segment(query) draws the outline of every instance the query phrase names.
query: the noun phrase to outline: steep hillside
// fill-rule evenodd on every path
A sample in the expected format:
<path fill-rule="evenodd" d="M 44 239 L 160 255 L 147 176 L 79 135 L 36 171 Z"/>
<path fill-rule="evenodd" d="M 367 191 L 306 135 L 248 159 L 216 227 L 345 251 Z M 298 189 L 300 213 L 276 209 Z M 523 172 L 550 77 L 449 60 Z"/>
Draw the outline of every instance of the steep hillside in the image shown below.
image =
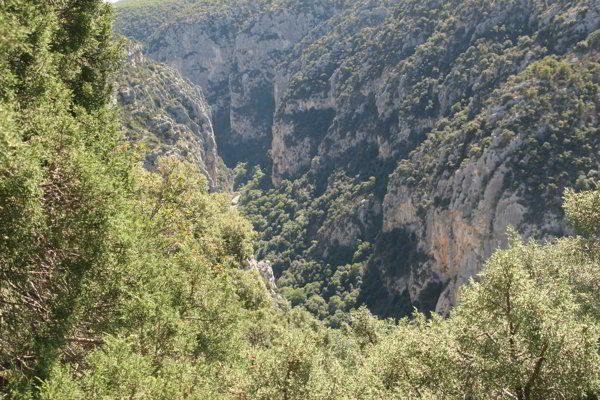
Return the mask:
<path fill-rule="evenodd" d="M 512 225 L 529 237 L 540 239 L 564 235 L 567 231 L 559 204 L 564 187 L 587 188 L 599 175 L 598 109 L 600 0 L 544 1 L 539 0 L 469 1 L 376 0 L 353 2 L 262 1 L 199 2 L 186 6 L 185 12 L 163 13 L 165 23 L 150 35 L 148 56 L 172 66 L 202 88 L 210 105 L 219 152 L 230 166 L 239 161 L 261 166 L 263 171 L 238 169 L 238 181 L 244 183 L 241 207 L 260 234 L 258 256 L 272 260 L 283 295 L 336 325 L 346 312 L 364 301 L 381 316 L 409 314 L 413 307 L 445 313 L 456 301 L 457 287 L 479 270 L 493 249 L 506 243 L 505 226 Z"/>
<path fill-rule="evenodd" d="M 176 67 L 184 76 L 202 87 L 209 103 L 213 108 L 213 119 L 220 152 L 231 167 L 241 159 L 266 165 L 266 154 L 271 145 L 271 130 L 276 104 L 276 66 L 285 59 L 293 45 L 297 43 L 316 25 L 330 17 L 335 11 L 337 1 L 305 2 L 296 0 L 276 1 L 252 1 L 200 2 L 162 27 L 151 37 L 148 53 L 152 58 Z"/>
<path fill-rule="evenodd" d="M 175 155 L 189 159 L 199 166 L 207 177 L 212 188 L 226 188 L 226 168 L 218 155 L 211 119 L 210 107 L 206 102 L 200 88 L 187 81 L 175 70 L 166 65 L 154 62 L 142 54 L 142 45 L 129 43 L 127 60 L 117 79 L 117 100 L 122 113 L 126 138 L 141 146 L 146 156 L 145 165 L 150 168 L 155 167 L 157 157 Z"/>
<path fill-rule="evenodd" d="M 419 292 L 432 285 L 443 285 L 443 292 L 436 304 L 436 309 L 442 311 L 456 303 L 456 289 L 476 273 L 495 248 L 506 243 L 505 230 L 510 224 L 529 237 L 547 239 L 566 234 L 564 220 L 560 205 L 563 188 L 589 189 L 600 177 L 600 135 L 598 130 L 600 66 L 598 52 L 584 52 L 560 57 L 548 57 L 527 67 L 524 72 L 512 77 L 487 99 L 479 112 L 470 121 L 466 112 L 455 117 L 453 121 L 439 123 L 428 137 L 392 175 L 384 202 L 383 233 L 381 238 L 399 233 L 415 237 L 413 250 L 427 258 L 410 264 L 410 273 L 403 272 L 412 282 L 406 285 L 411 298 L 419 298 Z M 392 277 L 407 266 L 396 261 L 384 266 Z"/>
<path fill-rule="evenodd" d="M 164 23 L 168 21 L 175 13 L 183 11 L 194 2 L 190 1 L 176 0 L 121 0 L 114 4 L 114 6 L 118 12 L 116 14 L 113 29 L 117 32 L 131 38 L 142 41 L 147 39 L 151 35 Z"/>
<path fill-rule="evenodd" d="M 487 194 L 496 176 L 511 167 L 515 179 L 504 178 L 497 211 L 508 193 L 521 196 L 532 211 L 530 195 L 542 198 L 544 186 L 530 193 L 526 175 L 539 183 L 556 169 L 567 172 L 552 182 L 556 187 L 596 161 L 597 36 L 589 37 L 572 52 L 535 62 L 509 79 L 474 114 L 475 126 L 457 118 L 436 126 L 389 178 L 389 190 L 380 184 L 380 175 L 367 179 L 347 166 L 330 167 L 331 160 L 312 158 L 308 171 L 268 189 L 272 176 L 245 162 L 235 166 L 233 177 L 241 207 L 233 207 L 230 194 L 208 191 L 214 147 L 208 108 L 199 89 L 171 68 L 146 59 L 133 44 L 125 67 L 122 41 L 113 39 L 111 6 L 104 0 L 3 0 L 0 9 L 0 370 L 0 398 L 26 400 L 390 400 L 394 399 L 461 400 L 597 400 L 600 391 L 600 330 L 600 184 L 588 191 L 564 190 L 564 211 L 576 234 L 547 243 L 525 242 L 512 230 L 507 249 L 493 252 L 474 281 L 462 287 L 460 301 L 447 317 L 415 311 L 410 318 L 380 320 L 359 304 L 382 287 L 403 293 L 415 286 L 384 268 L 391 262 L 414 263 L 415 280 L 434 275 L 444 259 L 427 259 L 428 220 L 406 227 L 415 218 L 443 219 L 443 209 L 463 211 L 475 195 L 465 193 L 482 177 Z M 259 251 L 274 255 L 283 294 L 325 321 L 281 299 L 269 261 L 253 259 L 254 230 L 242 210 L 260 232 Z M 371 305 L 380 312 L 399 312 L 426 297 L 422 294 L 395 304 L 375 300 Z M 539 169 L 539 175 L 513 164 L 520 153 Z M 575 184 L 583 189 L 596 181 L 596 173 L 579 174 Z M 463 220 L 439 227 L 459 232 L 469 221 L 463 213 Z M 426 197 L 435 192 L 447 194 L 441 204 Z M 352 13 L 329 21 L 333 26 L 348 21 Z M 139 150 L 152 149 L 144 167 Z M 470 145 L 467 156 L 454 152 L 465 143 Z M 485 174 L 491 164 L 499 166 L 488 181 Z M 528 118 L 536 118 L 537 129 L 532 133 Z M 374 245 L 357 237 L 378 238 Z M 550 155 L 542 162 L 538 147 Z M 457 189 L 467 179 L 472 185 Z"/>

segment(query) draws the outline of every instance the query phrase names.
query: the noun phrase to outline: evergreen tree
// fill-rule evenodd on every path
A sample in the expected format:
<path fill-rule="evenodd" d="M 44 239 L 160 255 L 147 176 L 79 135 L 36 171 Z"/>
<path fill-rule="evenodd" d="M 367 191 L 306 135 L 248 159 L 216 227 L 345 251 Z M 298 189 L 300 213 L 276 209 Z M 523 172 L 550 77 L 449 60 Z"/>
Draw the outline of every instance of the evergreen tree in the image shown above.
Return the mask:
<path fill-rule="evenodd" d="M 473 283 L 463 291 L 460 304 L 451 319 L 456 341 L 458 373 L 465 385 L 465 391 L 473 398 L 557 399 L 562 398 L 579 398 L 589 390 L 596 389 L 599 376 L 596 366 L 600 363 L 598 344 L 600 339 L 598 321 L 581 301 L 581 288 L 577 281 L 583 270 L 590 269 L 597 275 L 598 263 L 591 263 L 572 239 L 542 246 L 531 242 L 525 245 L 515 240 L 510 249 L 496 252 L 486 264 L 480 283 Z"/>
<path fill-rule="evenodd" d="M 123 198 L 129 184 L 129 164 L 118 144 L 118 124 L 107 105 L 110 89 L 108 79 L 120 53 L 118 44 L 110 41 L 111 17 L 110 8 L 101 1 L 40 1 L 3 0 L 0 15 L 2 35 L 0 66 L 3 84 L 0 90 L 1 127 L 0 154 L 0 333 L 0 368 L 4 371 L 2 388 L 35 379 L 47 378 L 53 362 L 69 355 L 69 343 L 78 339 L 69 335 L 82 319 L 82 290 L 88 277 L 120 262 L 122 241 L 116 229 L 124 206 Z"/>

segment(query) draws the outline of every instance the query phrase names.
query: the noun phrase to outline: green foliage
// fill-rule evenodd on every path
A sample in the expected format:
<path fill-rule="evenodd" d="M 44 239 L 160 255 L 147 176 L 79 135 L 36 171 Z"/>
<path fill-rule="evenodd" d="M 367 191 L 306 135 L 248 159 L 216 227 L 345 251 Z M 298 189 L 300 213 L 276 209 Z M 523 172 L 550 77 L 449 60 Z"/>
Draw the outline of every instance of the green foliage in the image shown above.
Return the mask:
<path fill-rule="evenodd" d="M 369 383 L 373 398 L 412 398 L 435 399 L 443 398 L 452 399 L 462 398 L 465 394 L 454 390 L 457 368 L 452 363 L 453 345 L 448 323 L 437 316 L 427 322 L 423 314 L 416 313 L 414 321 L 403 319 L 395 326 L 388 326 L 389 334 L 383 337 L 377 345 L 370 348 L 368 361 Z"/>
<path fill-rule="evenodd" d="M 569 220 L 578 232 L 584 234 L 585 236 L 593 238 L 599 235 L 598 227 L 600 227 L 600 216 L 597 211 L 600 207 L 600 190 L 597 185 L 596 189 L 592 191 L 577 193 L 570 189 L 566 190 L 564 195 L 565 203 L 565 208 L 566 214 Z"/>
<path fill-rule="evenodd" d="M 290 399 L 327 400 L 418 398 L 433 399 L 539 399 L 578 398 L 600 394 L 600 336 L 599 224 L 598 191 L 565 193 L 567 216 L 584 237 L 566 238 L 542 245 L 514 241 L 509 249 L 495 252 L 477 281 L 462 292 L 461 303 L 447 320 L 415 313 L 413 320 L 379 321 L 363 307 L 345 316 L 339 314 L 357 306 L 352 294 L 360 284 L 362 268 L 371 251 L 368 232 L 361 232 L 337 253 L 312 238 L 328 241 L 336 231 L 320 228 L 352 223 L 377 181 L 338 173 L 323 187 L 285 182 L 276 189 L 264 190 L 265 174 L 257 168 L 242 192 L 244 210 L 260 228 L 259 254 L 277 255 L 273 239 L 284 251 L 279 263 L 291 261 L 292 267 L 280 279 L 291 296 L 339 329 L 331 329 L 300 308 L 289 310 L 276 307 L 257 272 L 240 270 L 246 259 L 252 256 L 252 230 L 231 204 L 227 194 L 208 194 L 206 179 L 197 166 L 174 157 L 160 159 L 154 172 L 143 170 L 120 136 L 116 117 L 106 103 L 107 53 L 89 59 L 94 75 L 75 78 L 61 70 L 65 58 L 100 41 L 98 50 L 116 51 L 103 35 L 84 35 L 77 47 L 73 25 L 105 23 L 102 2 L 55 2 L 8 1 L 0 11 L 0 21 L 11 27 L 10 43 L 0 42 L 6 52 L 0 55 L 4 84 L 0 105 L 0 396 L 15 399 L 206 399 L 229 400 Z M 60 23 L 63 11 L 92 22 Z M 559 66 L 544 73 L 569 79 L 569 71 Z M 61 36 L 64 46 L 53 47 L 49 38 Z M 292 248 L 301 250 L 302 258 L 284 252 Z M 330 260 L 325 269 L 314 261 L 318 258 Z M 88 88 L 78 93 L 73 84 Z"/>
<path fill-rule="evenodd" d="M 235 292 L 244 308 L 251 310 L 258 310 L 269 306 L 272 300 L 260 272 L 253 270 L 241 271 L 243 270 L 234 270 L 232 273 L 234 280 Z"/>
<path fill-rule="evenodd" d="M 600 49 L 600 30 L 593 31 L 595 32 L 590 33 L 587 39 L 587 45 L 593 49 L 598 50 Z"/>
<path fill-rule="evenodd" d="M 230 206 L 228 195 L 207 194 L 206 180 L 196 166 L 173 159 L 163 159 L 154 173 L 133 169 L 133 156 L 120 141 L 118 122 L 107 104 L 108 82 L 118 45 L 101 33 L 111 29 L 106 6 L 100 0 L 83 7 L 79 2 L 39 3 L 13 2 L 1 12 L 2 20 L 13 21 L 23 46 L 12 45 L 0 62 L 13 84 L 3 87 L 0 150 L 0 320 L 0 393 L 11 392 L 15 398 L 39 394 L 39 383 L 57 371 L 57 379 L 64 380 L 67 373 L 58 367 L 58 363 L 78 363 L 91 349 L 123 334 L 134 349 L 130 365 L 149 365 L 182 352 L 194 358 L 223 359 L 235 341 L 233 327 L 243 304 L 234 290 L 230 270 L 241 265 L 251 254 L 251 227 Z M 59 386 L 77 396 L 78 390 L 71 383 Z M 73 12 L 74 21 L 61 23 L 62 14 Z M 253 308 L 266 306 L 264 301 L 254 301 Z M 78 61 L 90 64 L 79 70 Z M 57 388 L 49 385 L 50 393 Z"/>
<path fill-rule="evenodd" d="M 463 291 L 460 305 L 451 319 L 457 330 L 456 337 L 459 348 L 461 370 L 471 383 L 470 389 L 474 395 L 480 397 L 487 392 L 499 397 L 511 393 L 515 397 L 524 399 L 565 397 L 576 398 L 584 396 L 587 390 L 594 389 L 598 378 L 598 372 L 589 366 L 598 364 L 598 352 L 594 348 L 598 340 L 597 321 L 577 299 L 581 289 L 578 282 L 584 271 L 573 272 L 573 268 L 586 270 L 592 266 L 582 262 L 581 254 L 573 240 L 564 240 L 554 244 L 542 246 L 531 243 L 524 245 L 518 242 L 509 249 L 495 253 L 486 264 L 486 269 L 481 275 L 481 283 L 473 283 Z"/>
<path fill-rule="evenodd" d="M 278 285 L 282 293 L 294 306 L 301 305 L 333 326 L 338 326 L 346 319 L 345 314 L 356 306 L 364 268 L 371 251 L 369 232 L 358 228 L 358 237 L 347 237 L 345 232 L 336 233 L 344 240 L 350 241 L 350 246 L 329 241 L 333 229 L 350 224 L 357 224 L 358 215 L 373 197 L 369 192 L 376 182 L 371 178 L 363 182 L 357 177 L 349 177 L 339 171 L 330 177 L 328 186 L 322 194 L 317 194 L 317 189 L 304 179 L 295 182 L 283 181 L 278 188 L 263 190 L 265 175 L 257 166 L 250 180 L 240 189 L 242 214 L 248 218 L 259 235 L 256 247 L 257 257 L 272 261 L 275 273 L 280 274 Z M 242 171 L 242 167 L 238 165 L 237 170 Z"/>
<path fill-rule="evenodd" d="M 453 116 L 451 120 L 442 121 L 410 155 L 408 159 L 400 162 L 394 174 L 399 181 L 413 188 L 418 198 L 425 198 L 437 182 L 436 177 L 444 173 L 448 174 L 475 164 L 481 159 L 483 154 L 512 152 L 509 166 L 513 174 L 507 184 L 531 204 L 530 220 L 539 221 L 540 215 L 549 210 L 560 214 L 560 194 L 564 188 L 575 185 L 582 190 L 591 188 L 590 182 L 597 180 L 598 163 L 594 154 L 599 145 L 596 122 L 598 82 L 597 72 L 599 67 L 597 53 L 591 52 L 575 62 L 567 58 L 547 57 L 530 65 L 525 71 L 511 78 L 493 93 L 479 113 L 473 113 L 473 105 Z"/>
<path fill-rule="evenodd" d="M 0 335 L 4 338 L 0 353 L 1 363 L 19 367 L 22 373 L 7 377 L 45 377 L 67 343 L 67 337 L 72 327 L 82 317 L 81 308 L 86 276 L 94 271 L 109 268 L 122 260 L 117 249 L 122 243 L 115 226 L 122 215 L 125 193 L 129 184 L 129 165 L 126 155 L 118 148 L 117 123 L 105 106 L 111 89 L 108 82 L 118 50 L 117 44 L 107 41 L 106 32 L 110 33 L 110 9 L 100 1 L 69 5 L 65 1 L 56 4 L 9 1 L 2 10 L 2 19 L 11 21 L 19 35 L 11 38 L 18 41 L 0 60 L 12 82 L 3 88 L 0 107 L 3 111 L 0 168 L 0 215 L 2 219 L 0 255 L 2 318 L 11 322 L 0 324 Z M 77 37 L 70 37 L 71 22 L 63 19 L 65 13 L 85 20 L 95 28 L 77 30 Z M 106 41 L 99 47 L 93 44 L 97 39 Z M 91 63 L 88 69 L 81 67 L 80 62 Z M 93 91 L 83 94 L 90 83 Z M 93 82 L 88 81 L 88 73 L 94 75 Z"/>

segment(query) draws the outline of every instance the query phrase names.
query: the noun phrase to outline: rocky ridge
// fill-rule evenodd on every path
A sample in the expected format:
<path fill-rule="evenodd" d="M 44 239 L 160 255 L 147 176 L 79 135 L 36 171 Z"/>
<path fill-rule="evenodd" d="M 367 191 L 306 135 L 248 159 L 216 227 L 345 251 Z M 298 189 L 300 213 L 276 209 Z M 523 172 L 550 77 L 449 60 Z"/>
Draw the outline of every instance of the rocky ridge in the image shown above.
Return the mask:
<path fill-rule="evenodd" d="M 301 257 L 292 245 L 278 239 L 289 231 L 285 224 L 272 224 L 263 236 L 267 242 L 262 257 L 276 250 L 289 255 L 273 267 L 279 275 L 301 259 L 317 262 L 324 257 L 334 270 L 346 264 L 359 243 L 370 242 L 375 247 L 367 265 L 360 299 L 381 315 L 403 315 L 414 307 L 446 313 L 457 300 L 458 287 L 477 272 L 494 249 L 505 244 L 505 230 L 510 224 L 527 237 L 543 240 L 568 233 L 560 206 L 562 188 L 576 186 L 583 188 L 599 178 L 598 85 L 600 1 L 590 0 L 547 2 L 534 0 L 474 1 L 371 0 L 346 4 L 331 2 L 239 2 L 221 9 L 175 18 L 152 35 L 148 55 L 170 65 L 204 89 L 212 114 L 220 152 L 228 162 L 245 161 L 266 166 L 279 197 L 287 192 L 309 196 L 304 201 L 290 202 L 285 212 L 304 229 L 303 236 L 321 239 L 315 247 L 307 240 Z M 333 189 L 342 175 L 358 186 L 369 182 L 370 195 L 349 195 Z M 324 202 L 324 215 L 310 214 L 311 202 Z M 296 287 L 324 278 L 312 276 L 289 285 Z M 304 190 L 285 184 L 286 180 L 302 183 Z M 321 294 L 326 302 L 330 300 L 323 285 Z"/>
<path fill-rule="evenodd" d="M 143 54 L 142 45 L 131 42 L 128 46 L 128 59 L 118 79 L 116 95 L 117 102 L 123 111 L 124 123 L 127 138 L 142 146 L 145 153 L 145 167 L 153 168 L 158 157 L 174 154 L 191 160 L 198 165 L 207 177 L 211 188 L 216 189 L 223 184 L 224 166 L 218 155 L 212 123 L 210 106 L 206 103 L 201 88 L 184 79 L 176 70 L 166 65 L 154 62 Z"/>

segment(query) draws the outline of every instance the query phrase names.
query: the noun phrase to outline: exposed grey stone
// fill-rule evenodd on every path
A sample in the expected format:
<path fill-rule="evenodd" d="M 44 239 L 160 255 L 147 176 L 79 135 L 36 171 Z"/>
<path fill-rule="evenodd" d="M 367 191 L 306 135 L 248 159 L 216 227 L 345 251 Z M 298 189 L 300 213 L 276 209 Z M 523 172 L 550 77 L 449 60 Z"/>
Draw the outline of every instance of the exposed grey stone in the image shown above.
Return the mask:
<path fill-rule="evenodd" d="M 271 263 L 270 261 L 266 260 L 257 261 L 257 260 L 253 258 L 246 261 L 246 270 L 252 269 L 256 270 L 260 273 L 264 280 L 268 290 L 273 299 L 277 301 L 282 301 L 282 298 L 277 287 L 275 278 Z"/>

